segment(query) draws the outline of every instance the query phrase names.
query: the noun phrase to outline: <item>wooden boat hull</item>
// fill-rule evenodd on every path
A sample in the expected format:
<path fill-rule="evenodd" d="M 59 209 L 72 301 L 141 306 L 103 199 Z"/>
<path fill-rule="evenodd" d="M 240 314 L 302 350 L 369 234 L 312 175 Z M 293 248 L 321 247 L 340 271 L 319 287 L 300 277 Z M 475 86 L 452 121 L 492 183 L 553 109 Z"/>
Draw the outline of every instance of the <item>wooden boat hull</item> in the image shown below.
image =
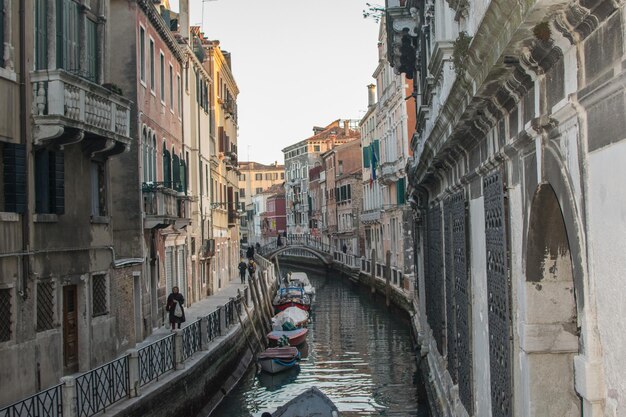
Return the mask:
<path fill-rule="evenodd" d="M 276 313 L 283 311 L 288 308 L 291 307 L 296 307 L 308 312 L 309 310 L 310 312 L 310 304 L 306 304 L 302 302 L 295 300 L 289 300 L 281 303 L 275 304 L 274 303 L 274 308 Z"/>
<path fill-rule="evenodd" d="M 297 358 L 291 359 L 293 360 L 287 362 L 283 360 L 279 359 L 268 358 L 266 359 L 258 360 L 262 370 L 270 374 L 274 374 L 285 371 L 297 365 L 298 360 Z"/>
<path fill-rule="evenodd" d="M 312 416 L 318 416 L 339 417 L 340 415 L 337 407 L 329 398 L 316 387 L 311 387 L 284 405 L 278 408 L 272 415 L 274 417 L 289 417 Z"/>
<path fill-rule="evenodd" d="M 288 337 L 290 347 L 291 346 L 297 346 L 303 343 L 306 339 L 308 333 L 308 329 L 304 328 L 291 331 L 274 331 L 270 332 L 267 336 L 271 345 L 276 345 L 279 339 L 284 335 Z"/>

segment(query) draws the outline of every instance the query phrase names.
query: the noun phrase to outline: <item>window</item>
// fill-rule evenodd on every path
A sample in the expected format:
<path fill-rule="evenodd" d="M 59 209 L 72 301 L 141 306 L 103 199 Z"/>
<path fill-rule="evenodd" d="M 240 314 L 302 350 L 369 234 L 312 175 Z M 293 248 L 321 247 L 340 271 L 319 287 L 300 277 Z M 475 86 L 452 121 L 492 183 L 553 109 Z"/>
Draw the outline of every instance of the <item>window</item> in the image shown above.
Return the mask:
<path fill-rule="evenodd" d="M 318 145 L 314 145 L 314 152 L 320 152 L 320 146 Z"/>
<path fill-rule="evenodd" d="M 0 142 L 0 161 L 2 161 L 2 168 L 0 168 L 0 175 L 3 179 L 0 182 L 0 212 L 10 212 L 23 213 L 26 208 L 26 149 L 25 145 Z"/>
<path fill-rule="evenodd" d="M 284 179 L 285 177 L 285 173 L 283 172 L 282 171 L 280 175 L 281 179 Z"/>
<path fill-rule="evenodd" d="M 36 213 L 47 213 L 64 214 L 64 156 L 63 151 L 49 151 L 44 149 L 36 151 L 35 158 L 35 191 L 36 197 L 35 205 Z"/>
<path fill-rule="evenodd" d="M 170 63 L 169 68 L 169 85 L 170 103 L 170 107 L 171 111 L 174 111 L 174 97 L 173 76 L 173 67 Z"/>
<path fill-rule="evenodd" d="M 246 189 L 242 188 L 239 190 L 240 198 L 245 198 L 245 190 Z"/>
<path fill-rule="evenodd" d="M 140 27 L 139 37 L 140 49 L 140 61 L 139 65 L 140 69 L 140 81 L 145 82 L 145 75 L 146 70 L 145 61 L 146 58 L 145 53 L 145 29 L 142 27 Z"/>
<path fill-rule="evenodd" d="M 8 341 L 11 340 L 11 333 L 12 335 L 11 326 L 12 322 L 11 305 L 11 289 L 0 289 L 0 314 L 3 318 L 0 322 L 0 342 Z"/>
<path fill-rule="evenodd" d="M 266 173 L 265 175 L 265 179 L 267 180 L 271 180 L 272 178 L 272 174 L 270 173 Z"/>
<path fill-rule="evenodd" d="M 153 92 L 155 89 L 155 47 L 154 40 L 150 39 L 150 51 L 149 49 L 150 57 L 150 87 Z"/>
<path fill-rule="evenodd" d="M 107 283 L 105 274 L 99 274 L 97 275 L 93 275 L 92 289 L 93 305 L 92 313 L 93 317 L 104 315 L 108 314 L 107 303 Z"/>
<path fill-rule="evenodd" d="M 35 69 L 39 70 L 47 68 L 47 13 L 48 9 L 47 6 L 48 0 L 36 0 L 35 7 Z M 7 0 L 0 0 L 0 67 L 3 66 L 2 58 L 3 54 L 4 42 L 3 38 L 4 32 L 4 2 Z"/>
<path fill-rule="evenodd" d="M 91 161 L 91 187 L 92 209 L 92 216 L 107 216 L 106 203 L 106 179 L 105 164 L 102 162 Z"/>
<path fill-rule="evenodd" d="M 263 178 L 261 173 L 257 173 L 256 175 L 255 173 L 255 180 L 262 180 L 262 178 Z"/>
<path fill-rule="evenodd" d="M 54 328 L 54 283 L 51 281 L 46 281 L 37 283 L 37 320 L 36 327 L 38 332 L 49 330 Z"/>
<path fill-rule="evenodd" d="M 257 187 L 256 190 L 255 194 L 258 194 L 262 193 L 263 189 L 261 187 Z"/>
<path fill-rule="evenodd" d="M 165 62 L 164 55 L 161 51 L 160 56 L 160 98 L 163 104 L 165 103 Z"/>
<path fill-rule="evenodd" d="M 80 16 L 79 5 L 75 2 L 71 0 L 57 0 L 57 45 L 61 45 L 57 49 L 57 66 L 73 73 L 79 73 L 80 69 L 79 62 L 80 62 L 79 39 L 79 22 Z"/>
<path fill-rule="evenodd" d="M 177 105 L 177 109 L 179 116 L 181 115 L 182 97 L 182 86 L 181 79 L 180 75 L 177 75 L 177 94 L 178 100 Z"/>
<path fill-rule="evenodd" d="M 85 77 L 93 82 L 97 82 L 99 74 L 98 73 L 99 62 L 98 57 L 98 38 L 97 23 L 88 18 L 86 21 L 86 68 Z"/>
<path fill-rule="evenodd" d="M 338 162 L 338 174 L 341 175 L 343 174 L 343 161 L 341 160 L 339 161 Z"/>

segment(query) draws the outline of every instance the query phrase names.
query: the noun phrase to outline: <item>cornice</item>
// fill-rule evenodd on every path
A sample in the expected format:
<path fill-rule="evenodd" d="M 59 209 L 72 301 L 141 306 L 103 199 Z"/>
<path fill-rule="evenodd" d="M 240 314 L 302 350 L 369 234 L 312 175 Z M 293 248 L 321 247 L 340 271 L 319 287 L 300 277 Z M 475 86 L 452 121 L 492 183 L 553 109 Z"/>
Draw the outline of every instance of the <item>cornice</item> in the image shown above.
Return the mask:
<path fill-rule="evenodd" d="M 151 1 L 147 0 L 136 0 L 141 9 L 148 18 L 150 22 L 157 31 L 163 40 L 181 63 L 186 63 L 186 57 L 179 45 L 170 29 L 165 24 L 159 12 Z"/>

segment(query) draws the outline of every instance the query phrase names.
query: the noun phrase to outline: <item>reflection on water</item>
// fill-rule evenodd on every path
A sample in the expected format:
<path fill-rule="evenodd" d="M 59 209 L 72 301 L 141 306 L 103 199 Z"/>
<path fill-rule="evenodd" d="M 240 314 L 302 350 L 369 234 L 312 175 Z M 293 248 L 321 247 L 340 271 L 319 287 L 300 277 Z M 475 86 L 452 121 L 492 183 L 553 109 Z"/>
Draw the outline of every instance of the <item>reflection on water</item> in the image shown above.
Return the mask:
<path fill-rule="evenodd" d="M 309 273 L 309 277 L 317 290 L 316 300 L 313 306 L 307 342 L 299 347 L 302 355 L 300 366 L 275 375 L 257 374 L 256 364 L 251 367 L 237 388 L 231 392 L 212 416 L 259 417 L 262 412 L 274 410 L 311 386 L 316 386 L 329 396 L 338 407 L 343 416 L 428 416 L 425 406 L 418 406 L 417 389 L 415 384 L 417 368 L 409 327 L 406 321 L 372 301 L 366 293 L 360 291 L 334 273 L 327 276 Z"/>

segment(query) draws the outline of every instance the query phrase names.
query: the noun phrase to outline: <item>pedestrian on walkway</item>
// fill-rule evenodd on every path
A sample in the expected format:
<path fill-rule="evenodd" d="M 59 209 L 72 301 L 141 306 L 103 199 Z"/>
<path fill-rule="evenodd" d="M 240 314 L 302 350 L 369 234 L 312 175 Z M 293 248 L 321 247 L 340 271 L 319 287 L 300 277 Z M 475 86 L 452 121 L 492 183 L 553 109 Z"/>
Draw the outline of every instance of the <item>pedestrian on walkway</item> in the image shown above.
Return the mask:
<path fill-rule="evenodd" d="M 246 257 L 250 260 L 254 258 L 254 247 L 251 245 L 247 248 Z"/>
<path fill-rule="evenodd" d="M 245 283 L 245 278 L 246 276 L 247 266 L 245 261 L 242 257 L 241 261 L 238 266 L 240 275 L 241 282 L 242 284 Z"/>
<path fill-rule="evenodd" d="M 347 245 L 344 243 L 342 247 L 342 251 L 345 255 L 347 252 Z"/>
<path fill-rule="evenodd" d="M 250 260 L 247 267 L 249 276 L 251 278 L 255 276 L 256 268 L 255 262 L 251 259 Z"/>
<path fill-rule="evenodd" d="M 179 330 L 181 327 L 181 323 L 185 322 L 184 303 L 184 299 L 183 295 L 179 291 L 179 286 L 174 286 L 170 294 L 167 299 L 166 309 L 169 313 L 169 320 L 171 325 L 171 329 L 174 330 L 176 325 Z"/>

